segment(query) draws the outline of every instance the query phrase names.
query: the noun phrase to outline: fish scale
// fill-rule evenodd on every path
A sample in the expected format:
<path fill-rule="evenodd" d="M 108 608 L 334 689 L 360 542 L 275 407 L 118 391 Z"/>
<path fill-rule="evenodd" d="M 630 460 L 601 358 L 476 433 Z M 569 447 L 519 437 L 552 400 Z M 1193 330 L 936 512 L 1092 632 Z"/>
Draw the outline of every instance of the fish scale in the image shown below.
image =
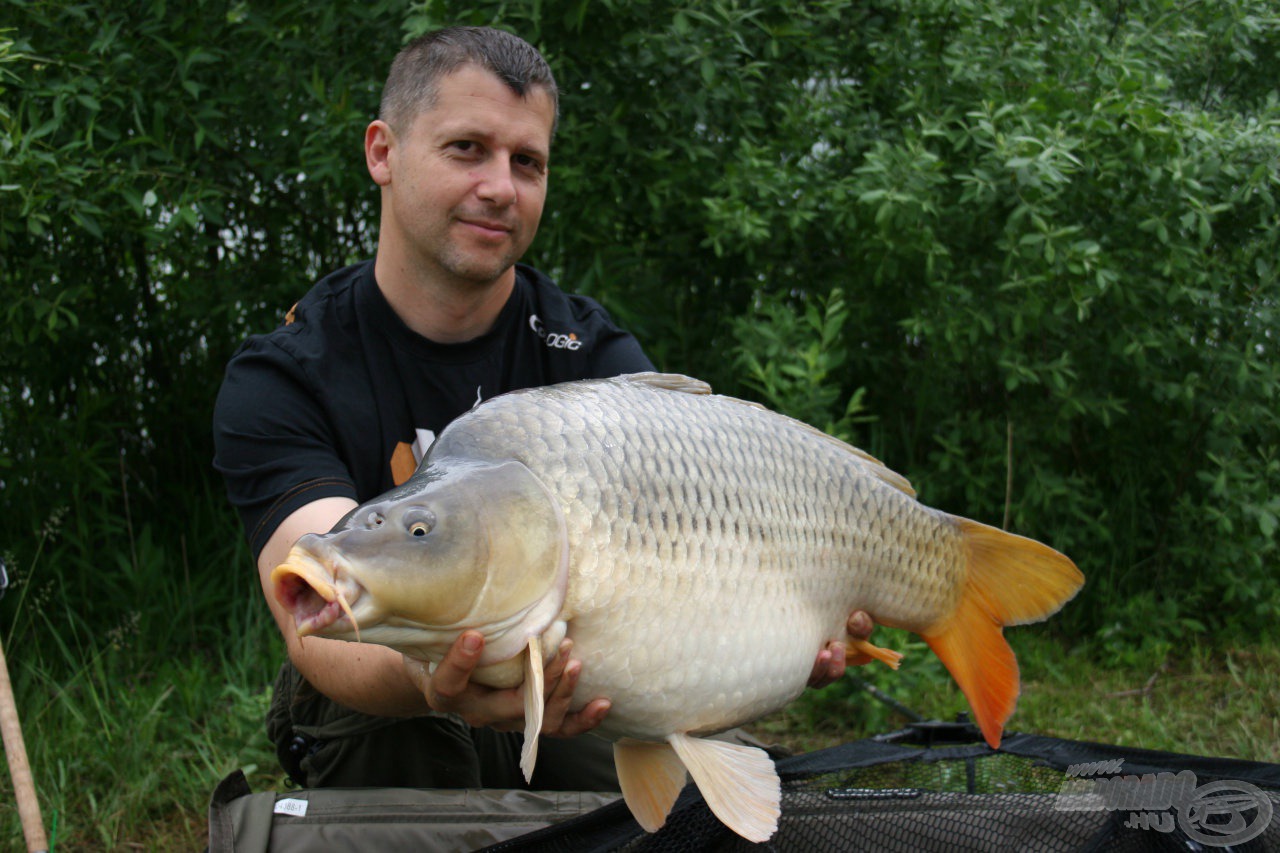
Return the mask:
<path fill-rule="evenodd" d="M 1045 545 L 926 507 L 904 479 L 868 455 L 813 428 L 754 404 L 712 394 L 705 384 L 686 377 L 644 374 L 512 392 L 486 401 L 446 427 L 408 483 L 360 507 L 329 534 L 303 536 L 272 576 L 276 596 L 305 633 L 383 643 L 415 657 L 439 661 L 464 630 L 480 631 L 486 644 L 473 680 L 496 687 L 521 686 L 527 715 L 522 770 L 531 776 L 543 717 L 542 667 L 565 634 L 582 666 L 573 699 L 575 709 L 600 696 L 610 700 L 610 712 L 594 733 L 612 739 L 624 799 L 645 829 L 661 827 L 688 770 L 717 816 L 746 839 L 759 842 L 772 836 L 779 814 L 779 780 L 761 751 L 701 738 L 771 713 L 802 692 L 820 648 L 839 639 L 896 667 L 898 655 L 845 636 L 847 614 L 865 609 L 876 622 L 918 632 L 956 678 L 988 742 L 996 746 L 1019 692 L 1016 661 L 1002 634 L 1003 626 L 1045 619 L 1075 594 L 1084 579 L 1071 561 Z"/>

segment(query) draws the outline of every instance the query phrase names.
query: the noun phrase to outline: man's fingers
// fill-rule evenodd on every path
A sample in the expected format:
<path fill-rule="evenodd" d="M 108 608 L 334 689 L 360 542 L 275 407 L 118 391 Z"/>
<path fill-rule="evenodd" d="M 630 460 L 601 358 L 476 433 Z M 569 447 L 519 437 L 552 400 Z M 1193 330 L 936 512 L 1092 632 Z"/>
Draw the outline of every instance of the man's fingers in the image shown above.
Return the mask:
<path fill-rule="evenodd" d="M 572 640 L 566 638 L 561 643 L 556 654 L 544 669 L 544 684 L 546 692 L 549 696 L 555 686 L 557 679 L 560 679 L 565 670 L 573 645 Z"/>
<path fill-rule="evenodd" d="M 844 644 L 840 642 L 835 642 L 830 644 L 831 660 L 827 668 L 827 677 L 828 683 L 832 683 L 840 679 L 844 674 L 846 666 L 846 648 Z"/>
<path fill-rule="evenodd" d="M 405 657 L 405 666 L 411 680 L 423 691 L 429 705 L 434 711 L 458 714 L 469 726 L 492 728 L 499 731 L 523 731 L 524 723 L 522 687 L 495 689 L 470 682 L 484 647 L 483 638 L 478 632 L 469 631 L 460 636 L 432 673 L 425 662 Z M 573 643 L 566 638 L 544 670 L 545 699 L 543 734 L 571 737 L 592 730 L 602 722 L 610 707 L 608 700 L 596 699 L 574 714 L 569 710 L 581 670 L 581 662 L 569 658 Z"/>
<path fill-rule="evenodd" d="M 573 659 L 562 666 L 563 673 L 547 694 L 545 703 L 542 732 L 548 734 L 554 734 L 559 731 L 569 711 L 570 704 L 581 670 L 581 663 Z"/>
<path fill-rule="evenodd" d="M 580 711 L 565 715 L 559 730 L 551 734 L 561 737 L 572 737 L 589 732 L 599 726 L 607 716 L 612 704 L 606 699 L 595 699 L 590 702 Z"/>
<path fill-rule="evenodd" d="M 852 640 L 865 641 L 869 640 L 875 624 L 871 616 L 865 611 L 858 610 L 850 614 L 846 624 L 847 633 Z M 859 651 L 848 656 L 845 662 L 849 666 L 860 666 L 868 663 L 874 658 L 864 651 Z"/>
<path fill-rule="evenodd" d="M 482 635 L 476 632 L 468 631 L 461 635 L 450 648 L 430 678 L 430 688 L 427 695 L 429 704 L 436 710 L 441 711 L 453 710 L 447 707 L 437 707 L 437 703 L 447 705 L 450 700 L 461 695 L 469 686 L 470 678 L 478 663 L 484 645 Z"/>
<path fill-rule="evenodd" d="M 847 621 L 846 628 L 848 634 L 855 639 L 868 640 L 874 628 L 874 622 L 870 614 L 865 611 L 859 610 L 851 613 Z"/>
<path fill-rule="evenodd" d="M 430 686 L 430 672 L 427 662 L 422 660 L 403 655 L 403 664 L 410 679 L 418 690 L 425 696 Z"/>
<path fill-rule="evenodd" d="M 820 651 L 807 683 L 809 687 L 816 688 L 825 687 L 839 679 L 844 674 L 845 666 L 845 648 L 843 643 L 833 641 Z"/>

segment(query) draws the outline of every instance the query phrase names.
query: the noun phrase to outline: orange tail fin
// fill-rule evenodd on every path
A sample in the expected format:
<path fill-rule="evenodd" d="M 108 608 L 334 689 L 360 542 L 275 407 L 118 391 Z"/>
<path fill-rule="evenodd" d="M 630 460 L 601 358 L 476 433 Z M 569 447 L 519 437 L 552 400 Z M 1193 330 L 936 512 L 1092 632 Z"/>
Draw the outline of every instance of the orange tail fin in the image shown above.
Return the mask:
<path fill-rule="evenodd" d="M 1080 588 L 1085 578 L 1070 559 L 1041 543 L 965 519 L 956 519 L 965 541 L 968 578 L 958 606 L 950 616 L 922 633 L 923 638 L 946 666 L 969 701 L 985 740 L 994 748 L 999 746 L 1003 726 L 1013 712 L 1019 690 L 1019 674 L 1016 660 L 1002 633 L 1003 626 L 1039 621 L 1060 609 Z"/>

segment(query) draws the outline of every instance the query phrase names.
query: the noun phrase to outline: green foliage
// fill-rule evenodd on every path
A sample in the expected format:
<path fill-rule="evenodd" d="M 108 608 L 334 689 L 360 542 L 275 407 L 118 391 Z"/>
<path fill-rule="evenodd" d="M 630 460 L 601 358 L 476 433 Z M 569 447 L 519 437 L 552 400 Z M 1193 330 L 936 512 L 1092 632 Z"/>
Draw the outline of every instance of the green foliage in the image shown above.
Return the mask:
<path fill-rule="evenodd" d="M 1265 624 L 1278 604 L 1264 564 L 1275 556 L 1275 537 L 1265 522 L 1277 484 L 1269 466 L 1277 447 L 1275 324 L 1276 193 L 1280 145 L 1276 92 L 1237 90 L 1240 79 L 1205 65 L 1248 54 L 1217 41 L 1244 37 L 1217 25 L 1232 14 L 1248 20 L 1256 49 L 1276 42 L 1280 21 L 1267 6 L 1246 4 L 1190 20 L 1161 4 L 1138 4 L 1117 18 L 1088 7 L 1001 13 L 996 4 L 969 4 L 965 15 L 917 16 L 909 30 L 882 44 L 887 68 L 934 72 L 903 87 L 894 130 L 873 146 L 850 181 L 866 220 L 865 260 L 903 296 L 895 321 L 905 337 L 869 389 L 869 405 L 883 420 L 909 430 L 904 457 L 925 500 L 987 519 L 1009 518 L 1012 528 L 1047 539 L 1077 558 L 1091 583 L 1076 624 L 1097 624 L 1088 611 L 1127 614 L 1122 599 L 1151 590 L 1177 592 L 1177 614 L 1198 614 L 1215 626 Z M 888 411 L 879 401 L 913 388 L 906 410 Z M 1178 633 L 1176 619 L 1156 619 L 1145 631 Z M 1011 467 L 1012 490 L 1001 488 Z"/>
<path fill-rule="evenodd" d="M 841 291 L 835 288 L 826 297 L 817 296 L 800 311 L 776 294 L 764 294 L 752 313 L 735 319 L 732 328 L 737 341 L 734 350 L 743 383 L 771 407 L 848 441 L 853 423 L 870 420 L 860 415 L 865 388 L 857 388 L 842 406 L 839 402 L 844 392 L 840 384 L 847 372 L 848 352 L 843 343 L 844 328 L 848 314 Z"/>
<path fill-rule="evenodd" d="M 376 108 L 375 59 L 385 27 L 403 8 L 391 1 L 347 9 L 289 2 L 260 9 L 244 4 L 103 3 L 90 5 L 9 2 L 0 49 L 0 283 L 4 296 L 0 327 L 0 540 L 20 564 L 29 560 L 37 532 L 60 513 L 67 558 L 47 566 L 77 601 L 119 600 L 128 586 L 140 589 L 138 548 L 154 548 L 168 571 L 183 571 L 194 589 L 248 567 L 219 564 L 213 552 L 239 537 L 234 518 L 224 510 L 206 530 L 189 528 L 198 506 L 222 506 L 222 491 L 210 468 L 209 418 L 222 367 L 243 336 L 274 324 L 320 273 L 368 253 L 376 195 L 358 173 L 359 129 Z M 105 631 L 121 614 L 87 607 L 75 616 Z M 200 607 L 194 597 L 177 616 Z"/>
<path fill-rule="evenodd" d="M 33 563 L 9 565 L 13 586 L 5 598 L 6 618 L 0 632 L 15 693 L 19 697 L 22 730 L 54 850 L 97 850 L 139 846 L 148 849 L 192 849 L 205 833 L 204 806 L 218 780 L 239 767 L 261 788 L 279 785 L 282 777 L 263 727 L 271 677 L 281 657 L 284 642 L 253 587 L 257 581 L 249 571 L 227 572 L 248 565 L 247 548 L 232 539 L 208 558 L 224 566 L 218 586 L 197 585 L 144 527 L 126 553 L 82 558 L 76 551 L 93 532 L 78 531 L 66 515 L 42 530 Z M 0 826 L 6 837 L 20 837 L 8 774 L 0 780 Z M 206 518 L 187 518 L 193 536 L 209 524 L 225 530 L 232 519 L 207 503 Z M 96 585 L 87 579 L 95 574 L 106 576 Z"/>

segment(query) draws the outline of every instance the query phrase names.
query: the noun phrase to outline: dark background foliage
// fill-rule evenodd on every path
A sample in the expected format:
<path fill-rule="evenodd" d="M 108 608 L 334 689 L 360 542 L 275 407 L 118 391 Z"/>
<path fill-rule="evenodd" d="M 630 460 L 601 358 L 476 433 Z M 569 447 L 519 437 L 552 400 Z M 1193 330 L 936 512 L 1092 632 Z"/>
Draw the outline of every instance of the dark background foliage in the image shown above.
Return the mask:
<path fill-rule="evenodd" d="M 1276 390 L 1280 20 L 1265 0 L 1214 3 L 812 2 L 374 2 L 102 2 L 78 5 L 4 0 L 0 37 L 0 548 L 27 595 L 55 603 L 44 613 L 5 601 L 8 637 L 36 644 L 49 628 L 92 640 L 128 620 L 159 644 L 216 644 L 257 583 L 210 463 L 209 415 L 223 365 L 244 335 L 271 327 L 319 274 L 372 252 L 378 202 L 359 150 L 388 63 L 404 39 L 441 23 L 495 24 L 523 35 L 546 52 L 564 91 L 548 209 L 531 258 L 571 289 L 593 294 L 636 334 L 661 368 L 703 376 L 722 391 L 757 398 L 846 436 L 912 479 L 925 502 L 1048 541 L 1075 557 L 1090 583 L 1059 625 L 1132 643 L 1193 633 L 1267 631 L 1280 613 L 1274 570 L 1280 479 Z"/>

